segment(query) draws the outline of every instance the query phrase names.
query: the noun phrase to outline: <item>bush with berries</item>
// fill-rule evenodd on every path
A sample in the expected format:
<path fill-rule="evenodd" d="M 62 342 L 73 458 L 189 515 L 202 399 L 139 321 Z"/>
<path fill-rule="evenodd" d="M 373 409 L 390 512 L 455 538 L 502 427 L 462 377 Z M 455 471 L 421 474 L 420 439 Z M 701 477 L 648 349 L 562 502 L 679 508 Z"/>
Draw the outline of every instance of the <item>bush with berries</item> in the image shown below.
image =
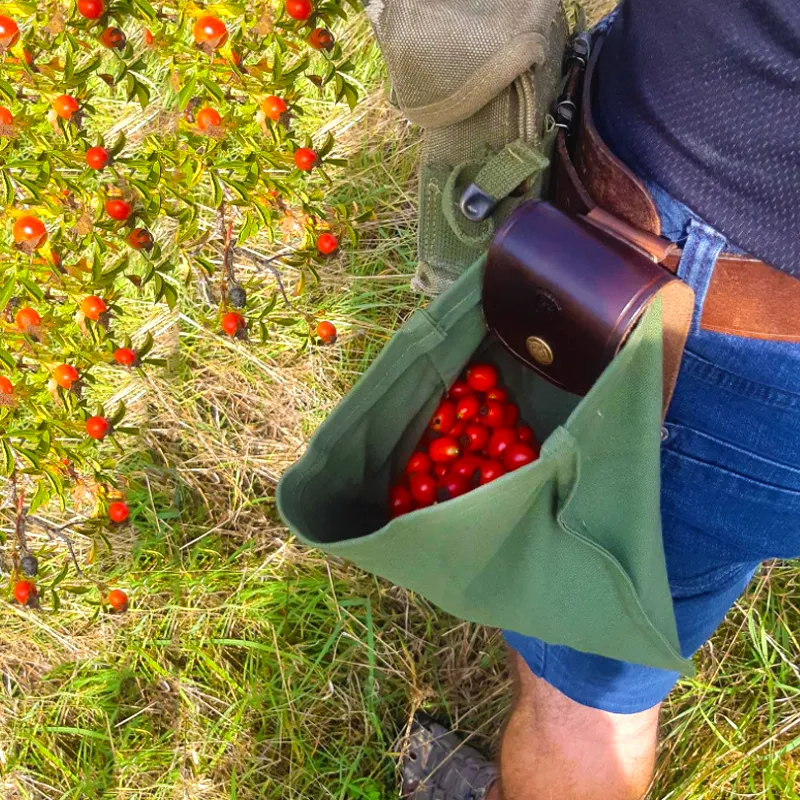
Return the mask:
<path fill-rule="evenodd" d="M 71 0 L 68 4 L 0 6 L 0 246 L 0 516 L 0 567 L 8 579 L 8 598 L 24 606 L 57 606 L 69 564 L 40 564 L 30 531 L 41 532 L 59 545 L 93 595 L 97 608 L 120 613 L 129 607 L 126 593 L 84 570 L 72 547 L 75 535 L 105 540 L 108 527 L 135 524 L 137 509 L 128 505 L 116 461 L 135 432 L 123 404 L 104 401 L 122 373 L 163 367 L 150 335 L 139 335 L 126 315 L 131 299 L 175 308 L 183 294 L 201 287 L 208 329 L 238 348 L 268 337 L 273 310 L 296 315 L 302 344 L 336 342 L 335 325 L 299 312 L 286 294 L 280 268 L 288 265 L 312 284 L 326 260 L 337 256 L 343 238 L 356 242 L 352 210 L 325 202 L 332 169 L 344 163 L 333 155 L 334 138 L 308 129 L 304 108 L 319 98 L 355 105 L 358 95 L 352 68 L 332 30 L 357 0 L 268 0 L 262 3 L 229 2 L 203 7 L 191 2 L 152 4 L 147 0 Z M 288 215 L 300 222 L 289 236 L 282 222 Z M 254 240 L 269 242 L 271 252 L 251 246 Z"/>

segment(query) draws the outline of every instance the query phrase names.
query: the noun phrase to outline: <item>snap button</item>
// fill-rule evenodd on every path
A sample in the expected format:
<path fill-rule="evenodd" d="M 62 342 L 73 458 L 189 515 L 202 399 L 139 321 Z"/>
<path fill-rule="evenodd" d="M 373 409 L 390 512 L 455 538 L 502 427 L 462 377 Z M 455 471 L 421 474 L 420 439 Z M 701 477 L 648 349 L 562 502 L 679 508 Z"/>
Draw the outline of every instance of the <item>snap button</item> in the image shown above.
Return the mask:
<path fill-rule="evenodd" d="M 534 336 L 530 336 L 526 341 L 526 346 L 529 353 L 536 362 L 543 366 L 548 366 L 552 364 L 554 359 L 554 355 L 551 347 L 544 339 Z"/>
<path fill-rule="evenodd" d="M 661 431 L 661 435 L 660 437 L 662 442 L 663 442 L 667 441 L 669 437 L 669 433 L 668 429 L 664 426 L 662 426 Z"/>

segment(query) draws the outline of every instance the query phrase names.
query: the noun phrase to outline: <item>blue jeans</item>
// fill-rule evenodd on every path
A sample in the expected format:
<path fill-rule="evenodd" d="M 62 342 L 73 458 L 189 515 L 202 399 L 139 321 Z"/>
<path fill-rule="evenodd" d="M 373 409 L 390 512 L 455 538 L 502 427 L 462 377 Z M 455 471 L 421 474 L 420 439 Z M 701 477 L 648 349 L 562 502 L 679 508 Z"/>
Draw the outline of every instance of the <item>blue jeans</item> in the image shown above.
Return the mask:
<path fill-rule="evenodd" d="M 666 419 L 662 457 L 662 488 L 661 505 L 665 553 L 682 653 L 690 657 L 714 632 L 764 559 L 800 557 L 800 343 L 774 342 L 720 334 L 700 329 L 700 317 L 718 254 L 737 250 L 726 238 L 658 186 L 648 182 L 662 218 L 663 235 L 684 247 L 678 274 L 696 293 L 695 315 L 675 393 Z M 570 698 L 585 705 L 615 713 L 636 713 L 652 707 L 665 698 L 679 677 L 677 673 L 617 661 L 507 632 L 506 641 L 521 654 L 531 670 Z M 614 135 L 598 125 L 612 148 L 636 172 L 636 160 L 614 147 Z"/>

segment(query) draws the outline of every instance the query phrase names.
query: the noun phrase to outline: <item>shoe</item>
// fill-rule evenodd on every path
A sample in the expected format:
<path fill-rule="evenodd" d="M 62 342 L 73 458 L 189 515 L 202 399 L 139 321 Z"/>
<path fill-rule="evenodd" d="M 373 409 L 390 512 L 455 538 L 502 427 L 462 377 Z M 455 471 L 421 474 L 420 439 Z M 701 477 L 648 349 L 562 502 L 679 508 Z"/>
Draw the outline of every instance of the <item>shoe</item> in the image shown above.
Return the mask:
<path fill-rule="evenodd" d="M 484 800 L 491 788 L 498 780 L 498 772 L 494 764 L 476 749 L 464 744 L 461 738 L 423 712 L 417 712 L 414 717 L 406 749 L 401 766 L 401 797 L 405 800 Z"/>

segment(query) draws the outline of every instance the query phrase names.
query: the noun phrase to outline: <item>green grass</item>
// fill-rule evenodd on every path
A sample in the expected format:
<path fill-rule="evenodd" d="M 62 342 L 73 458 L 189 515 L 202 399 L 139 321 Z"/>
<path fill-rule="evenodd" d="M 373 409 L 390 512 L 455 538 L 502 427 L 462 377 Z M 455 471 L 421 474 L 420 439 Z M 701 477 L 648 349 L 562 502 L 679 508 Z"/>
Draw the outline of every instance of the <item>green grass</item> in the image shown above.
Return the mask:
<path fill-rule="evenodd" d="M 126 616 L 91 615 L 91 606 L 66 599 L 60 612 L 36 613 L 5 604 L 0 649 L 0 798 L 293 799 L 396 798 L 396 757 L 409 716 L 420 706 L 442 714 L 490 748 L 495 747 L 509 695 L 499 634 L 449 617 L 410 593 L 296 545 L 277 520 L 273 497 L 275 479 L 299 453 L 310 434 L 420 300 L 408 289 L 414 261 L 416 135 L 384 102 L 380 61 L 361 26 L 354 41 L 368 98 L 354 115 L 320 105 L 318 115 L 339 132 L 351 165 L 335 182 L 332 199 L 375 210 L 357 249 L 348 248 L 328 265 L 321 280 L 293 302 L 332 319 L 343 334 L 338 346 L 300 351 L 300 328 L 276 326 L 265 346 L 226 342 L 197 323 L 206 312 L 200 301 L 147 320 L 171 366 L 120 389 L 143 429 L 122 466 L 133 484 L 134 526 L 117 533 L 95 559 L 104 574 L 131 589 L 132 607 Z M 735 797 L 798 798 L 800 729 L 798 567 L 781 563 L 764 572 L 700 656 L 698 678 L 682 682 L 665 708 L 662 759 L 652 797 L 712 800 Z M 287 271 L 291 291 L 300 277 Z M 52 558 L 67 558 L 55 543 Z M 82 558 L 89 543 L 77 543 Z"/>

